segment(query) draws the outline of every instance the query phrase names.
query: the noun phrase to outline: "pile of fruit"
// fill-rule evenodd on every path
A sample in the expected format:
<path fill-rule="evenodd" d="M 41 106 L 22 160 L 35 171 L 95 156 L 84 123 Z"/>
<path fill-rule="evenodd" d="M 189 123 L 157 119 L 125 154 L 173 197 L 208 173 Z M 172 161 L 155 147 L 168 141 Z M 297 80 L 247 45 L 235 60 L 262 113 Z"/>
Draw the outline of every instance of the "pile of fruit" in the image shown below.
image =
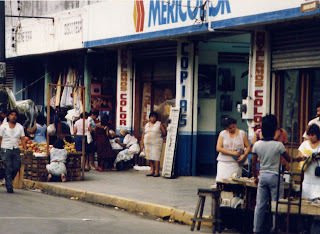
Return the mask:
<path fill-rule="evenodd" d="M 47 148 L 47 144 L 45 142 L 41 143 L 37 143 L 32 141 L 29 137 L 25 137 L 27 150 L 30 151 L 31 151 L 35 153 L 41 153 L 46 152 Z M 20 150 L 23 150 L 23 147 L 20 139 L 19 146 Z M 49 148 L 49 150 L 54 146 L 50 145 Z"/>
<path fill-rule="evenodd" d="M 40 143 L 33 142 L 29 137 L 25 137 L 27 149 L 29 151 L 31 151 L 35 153 L 45 153 L 47 150 L 47 143 L 44 142 Z M 74 143 L 71 143 L 64 141 L 65 143 L 64 147 L 67 151 L 68 153 L 72 153 L 76 152 L 75 145 Z M 20 150 L 23 150 L 23 147 L 20 139 L 19 146 Z M 49 145 L 49 150 L 50 150 L 54 147 L 51 145 Z"/>
<path fill-rule="evenodd" d="M 75 145 L 75 143 L 70 143 L 66 141 L 64 141 L 65 143 L 64 147 L 67 151 L 68 153 L 72 153 L 76 152 Z"/>

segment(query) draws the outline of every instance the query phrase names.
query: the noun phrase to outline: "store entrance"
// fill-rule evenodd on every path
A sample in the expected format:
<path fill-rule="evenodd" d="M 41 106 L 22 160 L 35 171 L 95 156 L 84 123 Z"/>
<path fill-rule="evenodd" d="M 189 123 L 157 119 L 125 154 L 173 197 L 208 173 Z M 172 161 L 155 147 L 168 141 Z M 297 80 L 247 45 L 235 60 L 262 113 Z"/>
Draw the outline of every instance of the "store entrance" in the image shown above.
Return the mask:
<path fill-rule="evenodd" d="M 170 112 L 170 108 L 175 106 L 176 75 L 176 57 L 171 58 L 158 59 L 153 61 L 139 60 L 135 61 L 135 83 L 134 92 L 135 90 L 134 99 L 134 134 L 140 140 L 145 126 L 149 119 L 149 115 L 151 111 L 157 112 L 159 116 L 159 121 L 167 128 Z M 163 151 L 161 161 L 161 166 L 162 164 L 164 150 Z"/>

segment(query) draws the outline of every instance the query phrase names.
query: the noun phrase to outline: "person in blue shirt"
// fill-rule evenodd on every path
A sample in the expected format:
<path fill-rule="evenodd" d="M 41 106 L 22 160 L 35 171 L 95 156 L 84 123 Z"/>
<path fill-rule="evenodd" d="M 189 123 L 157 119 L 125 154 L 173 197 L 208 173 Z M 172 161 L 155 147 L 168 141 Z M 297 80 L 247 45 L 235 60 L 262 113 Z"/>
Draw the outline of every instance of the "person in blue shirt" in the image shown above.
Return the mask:
<path fill-rule="evenodd" d="M 27 129 L 28 133 L 33 134 L 34 134 L 34 142 L 38 143 L 45 142 L 46 142 L 46 133 L 47 127 L 45 123 L 46 121 L 46 117 L 41 114 L 39 114 L 36 118 L 36 123 L 31 129 L 29 128 Z"/>

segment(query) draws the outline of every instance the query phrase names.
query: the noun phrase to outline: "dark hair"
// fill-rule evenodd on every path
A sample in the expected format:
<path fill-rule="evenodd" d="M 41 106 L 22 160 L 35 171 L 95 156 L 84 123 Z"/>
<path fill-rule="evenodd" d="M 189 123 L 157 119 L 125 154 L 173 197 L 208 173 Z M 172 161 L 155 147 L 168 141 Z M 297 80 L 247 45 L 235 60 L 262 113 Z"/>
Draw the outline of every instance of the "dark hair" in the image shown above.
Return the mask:
<path fill-rule="evenodd" d="M 316 108 L 319 108 L 320 106 L 320 101 L 318 99 L 318 102 L 316 104 Z"/>
<path fill-rule="evenodd" d="M 159 117 L 157 112 L 150 112 L 149 116 L 149 120 L 151 116 L 155 116 L 156 118 L 156 120 L 158 120 L 158 116 Z"/>
<path fill-rule="evenodd" d="M 0 122 L 3 122 L 4 119 L 1 115 L 0 118 Z"/>
<path fill-rule="evenodd" d="M 23 125 L 27 119 L 28 118 L 24 115 L 26 114 L 19 114 L 17 120 L 17 122 Z"/>
<path fill-rule="evenodd" d="M 101 125 L 106 126 L 108 125 L 109 118 L 107 114 L 104 114 L 102 117 L 101 121 Z"/>
<path fill-rule="evenodd" d="M 222 122 L 222 123 L 225 129 L 226 128 L 228 127 L 232 124 L 237 124 L 237 123 L 236 119 L 229 117 L 225 118 L 224 118 Z"/>
<path fill-rule="evenodd" d="M 1 108 L 0 111 L 0 113 L 7 114 L 7 111 L 9 111 L 5 108 Z"/>
<path fill-rule="evenodd" d="M 320 129 L 318 125 L 316 124 L 311 124 L 313 125 L 309 125 L 307 128 L 306 134 L 309 135 L 316 135 L 318 140 L 320 139 Z"/>
<path fill-rule="evenodd" d="M 53 146 L 55 148 L 59 149 L 63 149 L 65 144 L 63 140 L 64 139 L 57 139 Z"/>
<path fill-rule="evenodd" d="M 44 125 L 46 121 L 46 119 L 44 115 L 40 114 L 36 117 L 36 122 L 41 125 Z"/>
<path fill-rule="evenodd" d="M 89 115 L 89 113 L 88 112 L 84 112 L 85 117 L 86 119 Z M 82 118 L 83 116 L 83 112 L 81 113 L 80 114 L 79 118 Z"/>
<path fill-rule="evenodd" d="M 90 111 L 89 116 L 93 115 L 98 116 L 99 116 L 99 111 L 95 110 L 96 111 Z"/>
<path fill-rule="evenodd" d="M 7 116 L 8 116 L 12 113 L 16 113 L 17 117 L 19 116 L 19 112 L 15 109 L 12 109 L 8 111 Z"/>
<path fill-rule="evenodd" d="M 267 115 L 262 118 L 262 134 L 264 138 L 273 138 L 275 134 L 275 132 L 277 128 L 277 120 L 275 116 L 276 115 L 269 114 L 271 115 Z"/>

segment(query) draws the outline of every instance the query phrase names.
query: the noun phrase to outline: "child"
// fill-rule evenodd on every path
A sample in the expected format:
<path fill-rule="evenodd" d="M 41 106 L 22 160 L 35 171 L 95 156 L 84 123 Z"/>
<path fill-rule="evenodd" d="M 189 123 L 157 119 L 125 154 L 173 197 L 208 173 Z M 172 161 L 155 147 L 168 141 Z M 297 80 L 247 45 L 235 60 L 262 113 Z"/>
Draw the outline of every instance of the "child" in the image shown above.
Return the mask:
<path fill-rule="evenodd" d="M 274 137 L 277 127 L 277 118 L 273 115 L 268 115 L 262 118 L 262 134 L 264 138 L 255 143 L 253 147 L 252 154 L 252 166 L 254 181 L 258 185 L 255 210 L 254 217 L 254 227 L 253 232 L 258 233 L 262 232 L 265 212 L 267 203 L 271 195 L 272 202 L 280 198 L 282 189 L 280 187 L 278 195 L 278 179 L 280 160 L 281 154 L 289 163 L 290 158 L 282 142 L 274 141 Z M 258 156 L 260 160 L 260 177 L 258 180 L 256 166 L 257 160 Z M 294 161 L 301 161 L 304 157 L 298 156 Z M 275 219 L 273 222 L 273 230 L 275 227 Z M 280 177 L 280 182 L 284 181 Z"/>
<path fill-rule="evenodd" d="M 53 147 L 50 152 L 50 164 L 47 164 L 46 167 L 48 171 L 49 174 L 47 178 L 48 183 L 52 177 L 52 175 L 57 176 L 61 176 L 61 180 L 62 182 L 66 182 L 66 175 L 67 171 L 65 165 L 67 157 L 67 152 L 65 148 L 64 150 L 64 142 L 62 139 L 58 139 L 55 143 Z"/>

